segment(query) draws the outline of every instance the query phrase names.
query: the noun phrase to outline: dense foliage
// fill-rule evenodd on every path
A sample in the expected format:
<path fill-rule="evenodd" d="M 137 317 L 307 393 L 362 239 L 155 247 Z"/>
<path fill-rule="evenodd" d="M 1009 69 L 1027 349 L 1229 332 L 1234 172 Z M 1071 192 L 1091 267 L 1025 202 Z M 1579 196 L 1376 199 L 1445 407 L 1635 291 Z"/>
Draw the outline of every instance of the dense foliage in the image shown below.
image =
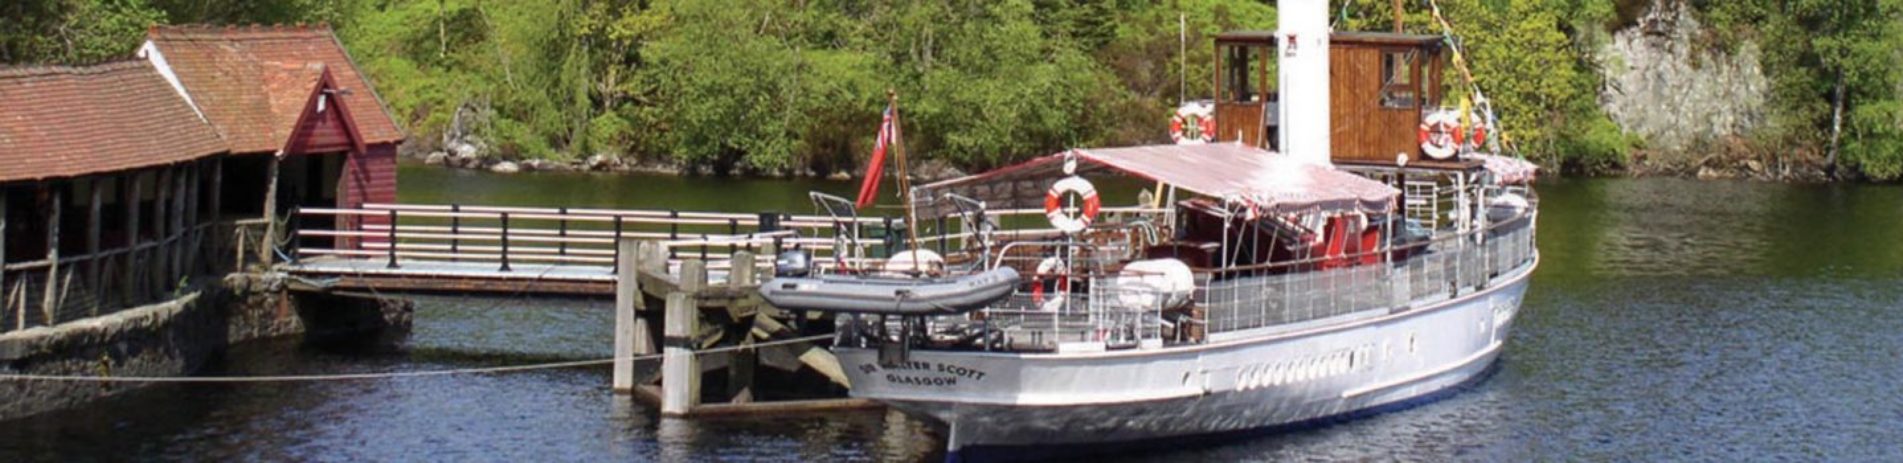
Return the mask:
<path fill-rule="evenodd" d="M 1841 163 L 1880 180 L 1903 178 L 1903 0 L 1700 0 L 1693 3 L 1713 24 L 1726 45 L 1750 41 L 1763 46 L 1766 66 L 1772 72 L 1774 119 L 1767 135 L 1780 145 L 1831 148 L 1830 134 L 1841 124 Z"/>
<path fill-rule="evenodd" d="M 1243 0 L 551 0 L 16 0 L 0 5 L 0 59 L 9 62 L 86 62 L 124 54 L 136 46 L 144 26 L 155 23 L 332 22 L 419 147 L 429 148 L 462 133 L 504 156 L 563 159 L 602 154 L 730 171 L 773 172 L 846 169 L 867 152 L 889 89 L 898 91 L 911 152 L 979 169 L 1072 146 L 1163 141 L 1162 117 L 1183 98 L 1207 98 L 1211 80 L 1209 36 L 1221 30 L 1274 28 L 1274 2 Z M 1762 42 L 1778 101 L 1766 145 L 1828 150 L 1837 102 L 1843 102 L 1842 163 L 1879 179 L 1903 177 L 1903 72 L 1899 71 L 1900 0 L 1686 0 L 1716 28 L 1715 43 Z M 1619 129 L 1597 106 L 1602 78 L 1590 50 L 1655 3 L 1649 0 L 1438 0 L 1467 50 L 1474 76 L 1499 110 L 1508 137 L 1527 154 L 1554 164 L 1590 169 L 1617 167 L 1641 141 Z M 1388 30 L 1392 16 L 1390 0 L 1335 0 L 1339 30 Z M 1404 22 L 1409 33 L 1441 33 L 1422 0 L 1408 0 Z M 1178 43 L 1179 19 L 1187 31 L 1187 48 Z"/>

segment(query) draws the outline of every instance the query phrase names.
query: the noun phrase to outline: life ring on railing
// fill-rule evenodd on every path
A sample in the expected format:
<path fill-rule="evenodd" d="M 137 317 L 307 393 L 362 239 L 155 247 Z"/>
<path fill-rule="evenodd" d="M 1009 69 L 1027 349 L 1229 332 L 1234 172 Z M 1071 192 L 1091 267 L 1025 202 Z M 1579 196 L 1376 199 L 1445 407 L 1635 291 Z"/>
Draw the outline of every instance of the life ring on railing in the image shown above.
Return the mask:
<path fill-rule="evenodd" d="M 1444 160 L 1451 159 L 1462 142 L 1462 138 L 1457 117 L 1452 112 L 1444 111 L 1437 111 L 1428 114 L 1417 129 L 1417 139 L 1424 154 L 1433 159 Z"/>
<path fill-rule="evenodd" d="M 1481 149 L 1485 144 L 1488 134 L 1488 128 L 1485 122 L 1481 121 L 1476 121 L 1471 130 L 1471 135 L 1469 139 L 1470 144 L 1477 150 Z"/>
<path fill-rule="evenodd" d="M 1208 143 L 1214 140 L 1216 133 L 1216 127 L 1213 112 L 1213 105 L 1200 101 L 1184 102 L 1172 115 L 1169 126 L 1169 130 L 1172 141 L 1177 144 L 1201 144 Z"/>
<path fill-rule="evenodd" d="M 1086 179 L 1076 176 L 1072 176 L 1057 181 L 1047 192 L 1044 208 L 1048 219 L 1054 228 L 1067 234 L 1081 231 L 1087 228 L 1101 209 L 1101 201 L 1093 185 Z M 1083 204 L 1080 209 L 1073 211 L 1065 207 L 1063 198 L 1067 193 L 1081 196 Z"/>
<path fill-rule="evenodd" d="M 1039 262 L 1033 274 L 1031 283 L 1032 302 L 1041 310 L 1054 312 L 1062 308 L 1065 297 L 1069 291 L 1069 274 L 1068 267 L 1056 256 L 1046 258 Z M 1045 297 L 1047 293 L 1053 294 L 1049 299 Z M 1047 282 L 1051 285 L 1050 289 L 1046 289 Z"/>

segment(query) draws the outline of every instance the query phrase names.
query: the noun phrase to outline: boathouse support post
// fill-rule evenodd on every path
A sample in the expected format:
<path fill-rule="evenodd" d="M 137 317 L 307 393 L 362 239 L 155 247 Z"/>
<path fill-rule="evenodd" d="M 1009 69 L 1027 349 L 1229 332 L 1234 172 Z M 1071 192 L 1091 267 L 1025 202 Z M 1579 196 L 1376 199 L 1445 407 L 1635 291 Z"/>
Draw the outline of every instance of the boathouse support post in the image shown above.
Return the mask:
<path fill-rule="evenodd" d="M 124 264 L 122 269 L 124 273 L 121 280 L 123 295 L 126 305 L 135 305 L 144 299 L 139 271 L 144 266 L 141 261 L 144 252 L 137 249 L 142 234 L 140 216 L 142 199 L 140 190 L 142 183 L 143 173 L 134 173 L 127 178 L 125 207 L 127 216 L 125 246 L 128 250 L 123 259 Z"/>
<path fill-rule="evenodd" d="M 59 258 L 61 214 L 64 196 L 63 185 L 51 185 L 44 187 L 50 190 L 50 211 L 44 216 L 48 217 L 47 228 L 47 257 L 48 267 L 42 309 L 45 325 L 50 326 L 55 325 L 55 315 L 59 302 L 58 298 L 59 282 Z"/>
<path fill-rule="evenodd" d="M 633 357 L 637 355 L 637 337 L 646 337 L 644 324 L 638 323 L 643 297 L 639 283 L 639 265 L 636 257 L 617 260 L 616 271 L 614 361 L 613 365 L 612 388 L 617 393 L 631 393 L 635 385 Z M 631 239 L 617 240 L 617 254 L 631 256 L 643 256 L 640 251 L 641 242 Z"/>
<path fill-rule="evenodd" d="M 667 295 L 665 309 L 665 350 L 662 369 L 662 382 L 661 413 L 665 416 L 683 416 L 689 413 L 698 400 L 700 372 L 698 361 L 693 350 L 698 333 L 696 301 L 690 292 L 678 291 Z"/>
<path fill-rule="evenodd" d="M 0 187 L 0 309 L 8 308 L 12 302 L 5 270 L 6 262 L 6 247 L 8 224 L 8 196 L 7 191 L 4 187 Z M 23 317 L 15 323 L 24 323 Z M 0 320 L 4 320 L 5 315 L 0 315 Z M 0 330 L 7 329 L 0 326 Z"/>
<path fill-rule="evenodd" d="M 155 239 L 150 255 L 151 259 L 147 266 L 146 278 L 153 292 L 162 294 L 167 291 L 169 275 L 164 271 L 169 265 L 169 255 L 167 241 L 169 234 L 169 214 L 176 213 L 170 209 L 170 198 L 172 171 L 168 166 L 159 173 L 154 183 L 155 199 L 152 219 Z"/>
<path fill-rule="evenodd" d="M 167 269 L 172 272 L 166 279 L 166 284 L 171 284 L 175 289 L 185 276 L 185 218 L 190 212 L 184 207 L 188 205 L 185 186 L 190 184 L 190 177 L 192 173 L 187 166 L 176 166 L 171 177 L 171 236 L 171 246 L 166 246 L 172 256 L 167 258 Z"/>
<path fill-rule="evenodd" d="M 98 178 L 92 180 L 88 200 L 88 232 L 86 240 L 88 257 L 87 264 L 86 288 L 92 295 L 89 308 L 91 316 L 98 316 L 101 308 L 104 293 L 101 283 L 101 268 L 100 247 L 103 192 L 106 179 Z"/>

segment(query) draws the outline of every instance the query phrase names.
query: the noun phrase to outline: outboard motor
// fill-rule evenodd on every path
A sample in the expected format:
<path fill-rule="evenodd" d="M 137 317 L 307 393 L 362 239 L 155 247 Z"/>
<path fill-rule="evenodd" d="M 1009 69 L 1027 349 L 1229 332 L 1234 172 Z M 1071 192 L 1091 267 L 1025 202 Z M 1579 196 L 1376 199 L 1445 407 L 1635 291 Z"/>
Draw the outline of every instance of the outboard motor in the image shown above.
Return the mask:
<path fill-rule="evenodd" d="M 810 275 L 812 270 L 812 261 L 811 252 L 804 250 L 796 249 L 783 252 L 778 255 L 775 262 L 775 277 L 804 277 Z"/>

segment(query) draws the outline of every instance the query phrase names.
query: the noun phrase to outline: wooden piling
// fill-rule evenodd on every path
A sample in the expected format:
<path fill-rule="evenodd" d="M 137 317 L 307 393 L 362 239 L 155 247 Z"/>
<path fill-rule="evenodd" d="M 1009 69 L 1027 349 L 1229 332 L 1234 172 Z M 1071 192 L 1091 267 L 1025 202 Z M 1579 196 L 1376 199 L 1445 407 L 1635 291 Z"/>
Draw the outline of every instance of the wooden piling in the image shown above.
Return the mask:
<path fill-rule="evenodd" d="M 639 267 L 638 258 L 641 254 L 640 243 L 632 238 L 618 240 L 617 247 L 620 255 L 629 257 L 618 260 L 616 268 L 615 325 L 614 362 L 612 382 L 614 391 L 624 393 L 631 392 L 635 386 L 633 358 L 636 354 L 637 318 L 644 298 L 639 285 Z"/>
<path fill-rule="evenodd" d="M 756 279 L 757 271 L 755 267 L 755 256 L 751 252 L 741 251 L 733 254 L 731 258 L 731 267 L 728 280 L 729 285 L 740 288 L 748 288 L 756 285 Z"/>
<path fill-rule="evenodd" d="M 679 280 L 680 284 L 679 290 L 691 294 L 695 294 L 707 287 L 708 277 L 705 259 L 689 259 L 681 263 Z"/>
<path fill-rule="evenodd" d="M 749 403 L 753 401 L 754 368 L 757 361 L 757 351 L 750 349 L 731 351 L 728 364 L 727 393 L 731 403 Z M 748 289 L 756 285 L 755 255 L 747 251 L 732 253 L 729 275 L 727 281 L 728 285 L 738 289 Z M 750 329 L 739 334 L 744 345 L 750 339 Z"/>
<path fill-rule="evenodd" d="M 698 402 L 700 371 L 693 349 L 698 338 L 698 310 L 690 292 L 674 292 L 667 295 L 665 311 L 665 352 L 663 360 L 661 413 L 666 416 L 686 416 Z"/>

